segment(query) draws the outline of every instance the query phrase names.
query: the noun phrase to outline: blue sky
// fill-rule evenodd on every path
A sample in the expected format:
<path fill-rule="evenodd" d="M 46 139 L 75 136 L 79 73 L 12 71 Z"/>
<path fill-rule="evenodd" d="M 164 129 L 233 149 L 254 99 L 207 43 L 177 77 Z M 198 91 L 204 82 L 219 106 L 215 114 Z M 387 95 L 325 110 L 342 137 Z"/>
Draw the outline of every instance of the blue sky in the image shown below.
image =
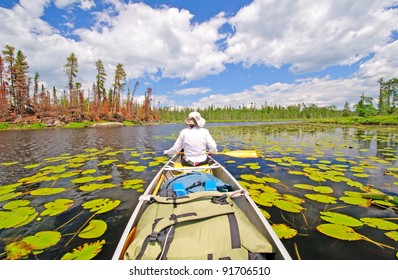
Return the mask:
<path fill-rule="evenodd" d="M 87 95 L 95 78 L 95 61 L 102 59 L 107 73 L 107 89 L 111 86 L 116 65 L 122 62 L 128 76 L 126 89 L 139 82 L 136 97 L 140 99 L 149 86 L 155 94 L 154 101 L 156 106 L 180 106 L 207 107 L 211 105 L 220 107 L 249 105 L 253 103 L 258 107 L 265 104 L 286 106 L 299 104 L 343 107 L 346 101 L 352 106 L 358 102 L 361 94 L 372 97 L 376 106 L 378 94 L 378 80 L 381 76 L 386 80 L 398 77 L 398 2 L 394 0 L 341 0 L 337 1 L 327 0 L 239 0 L 235 1 L 185 0 L 166 1 L 162 0 L 128 1 L 116 0 L 1 0 L 0 5 L 0 39 L 3 48 L 7 43 L 24 52 L 28 59 L 32 77 L 37 70 L 43 84 L 49 89 L 55 86 L 61 91 L 68 88 L 63 66 L 68 56 L 74 51 L 79 61 L 79 72 L 75 81 L 81 82 Z"/>

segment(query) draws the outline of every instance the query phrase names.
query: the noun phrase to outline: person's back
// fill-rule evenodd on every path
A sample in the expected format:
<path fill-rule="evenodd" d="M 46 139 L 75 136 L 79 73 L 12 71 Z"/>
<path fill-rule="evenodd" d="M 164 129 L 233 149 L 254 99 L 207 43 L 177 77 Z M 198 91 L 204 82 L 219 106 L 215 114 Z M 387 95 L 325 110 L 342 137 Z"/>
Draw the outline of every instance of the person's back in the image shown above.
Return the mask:
<path fill-rule="evenodd" d="M 209 148 L 209 154 L 217 154 L 217 146 L 209 131 L 203 127 L 205 123 L 205 121 L 198 112 L 193 112 L 189 114 L 189 117 L 184 121 L 189 127 L 182 130 L 174 145 L 171 149 L 164 151 L 164 154 L 175 154 L 183 150 L 185 155 L 182 158 L 182 165 L 191 165 L 195 166 L 207 163 L 208 160 L 206 152 L 206 149 Z"/>

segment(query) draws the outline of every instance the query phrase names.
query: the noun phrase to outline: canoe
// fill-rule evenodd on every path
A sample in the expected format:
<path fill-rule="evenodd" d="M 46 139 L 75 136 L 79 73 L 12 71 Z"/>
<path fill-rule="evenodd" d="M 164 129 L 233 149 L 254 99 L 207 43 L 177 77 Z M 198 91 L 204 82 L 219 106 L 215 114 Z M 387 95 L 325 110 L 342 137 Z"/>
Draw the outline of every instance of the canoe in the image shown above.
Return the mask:
<path fill-rule="evenodd" d="M 272 253 L 267 255 L 266 259 L 287 260 L 292 260 L 286 249 L 264 216 L 245 190 L 231 174 L 217 161 L 212 157 L 210 157 L 209 165 L 192 167 L 183 167 L 180 163 L 180 157 L 182 156 L 177 154 L 172 157 L 162 168 L 156 175 L 150 183 L 141 197 L 127 224 L 113 255 L 112 259 L 116 260 L 125 259 L 126 251 L 133 245 L 136 238 L 136 233 L 139 229 L 140 220 L 151 201 L 153 202 L 154 198 L 159 199 L 160 194 L 163 193 L 168 182 L 172 181 L 176 178 L 182 177 L 182 174 L 190 175 L 197 174 L 210 174 L 225 184 L 228 188 L 225 192 L 233 203 L 233 204 L 239 208 L 239 212 L 243 213 L 251 225 L 257 229 L 262 238 L 266 239 L 272 247 Z M 218 190 L 209 192 L 209 194 L 224 194 Z M 200 225 L 190 222 L 191 226 L 198 226 Z M 174 196 L 179 191 L 174 190 Z M 200 196 L 199 190 L 195 195 Z M 261 247 L 263 244 L 257 244 Z M 182 190 L 186 193 L 185 189 Z"/>

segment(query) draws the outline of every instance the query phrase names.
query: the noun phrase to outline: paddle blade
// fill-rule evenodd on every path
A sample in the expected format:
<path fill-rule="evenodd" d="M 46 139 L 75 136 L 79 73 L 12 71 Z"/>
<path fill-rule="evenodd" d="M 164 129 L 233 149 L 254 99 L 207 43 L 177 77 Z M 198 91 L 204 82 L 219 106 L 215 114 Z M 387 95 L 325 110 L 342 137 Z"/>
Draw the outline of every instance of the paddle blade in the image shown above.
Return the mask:
<path fill-rule="evenodd" d="M 222 154 L 233 157 L 242 158 L 258 158 L 260 157 L 256 150 L 235 150 L 234 151 L 220 152 L 217 154 Z"/>

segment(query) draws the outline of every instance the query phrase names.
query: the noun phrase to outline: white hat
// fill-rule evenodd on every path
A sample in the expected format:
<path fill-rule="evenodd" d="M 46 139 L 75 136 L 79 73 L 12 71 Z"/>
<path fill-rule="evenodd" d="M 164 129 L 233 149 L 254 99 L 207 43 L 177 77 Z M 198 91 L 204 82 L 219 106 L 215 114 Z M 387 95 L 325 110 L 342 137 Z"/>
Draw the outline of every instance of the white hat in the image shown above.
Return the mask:
<path fill-rule="evenodd" d="M 205 119 L 201 117 L 200 113 L 196 112 L 191 112 L 189 115 L 189 116 L 185 121 L 186 124 L 189 125 L 197 125 L 199 127 L 203 127 L 205 124 Z"/>

